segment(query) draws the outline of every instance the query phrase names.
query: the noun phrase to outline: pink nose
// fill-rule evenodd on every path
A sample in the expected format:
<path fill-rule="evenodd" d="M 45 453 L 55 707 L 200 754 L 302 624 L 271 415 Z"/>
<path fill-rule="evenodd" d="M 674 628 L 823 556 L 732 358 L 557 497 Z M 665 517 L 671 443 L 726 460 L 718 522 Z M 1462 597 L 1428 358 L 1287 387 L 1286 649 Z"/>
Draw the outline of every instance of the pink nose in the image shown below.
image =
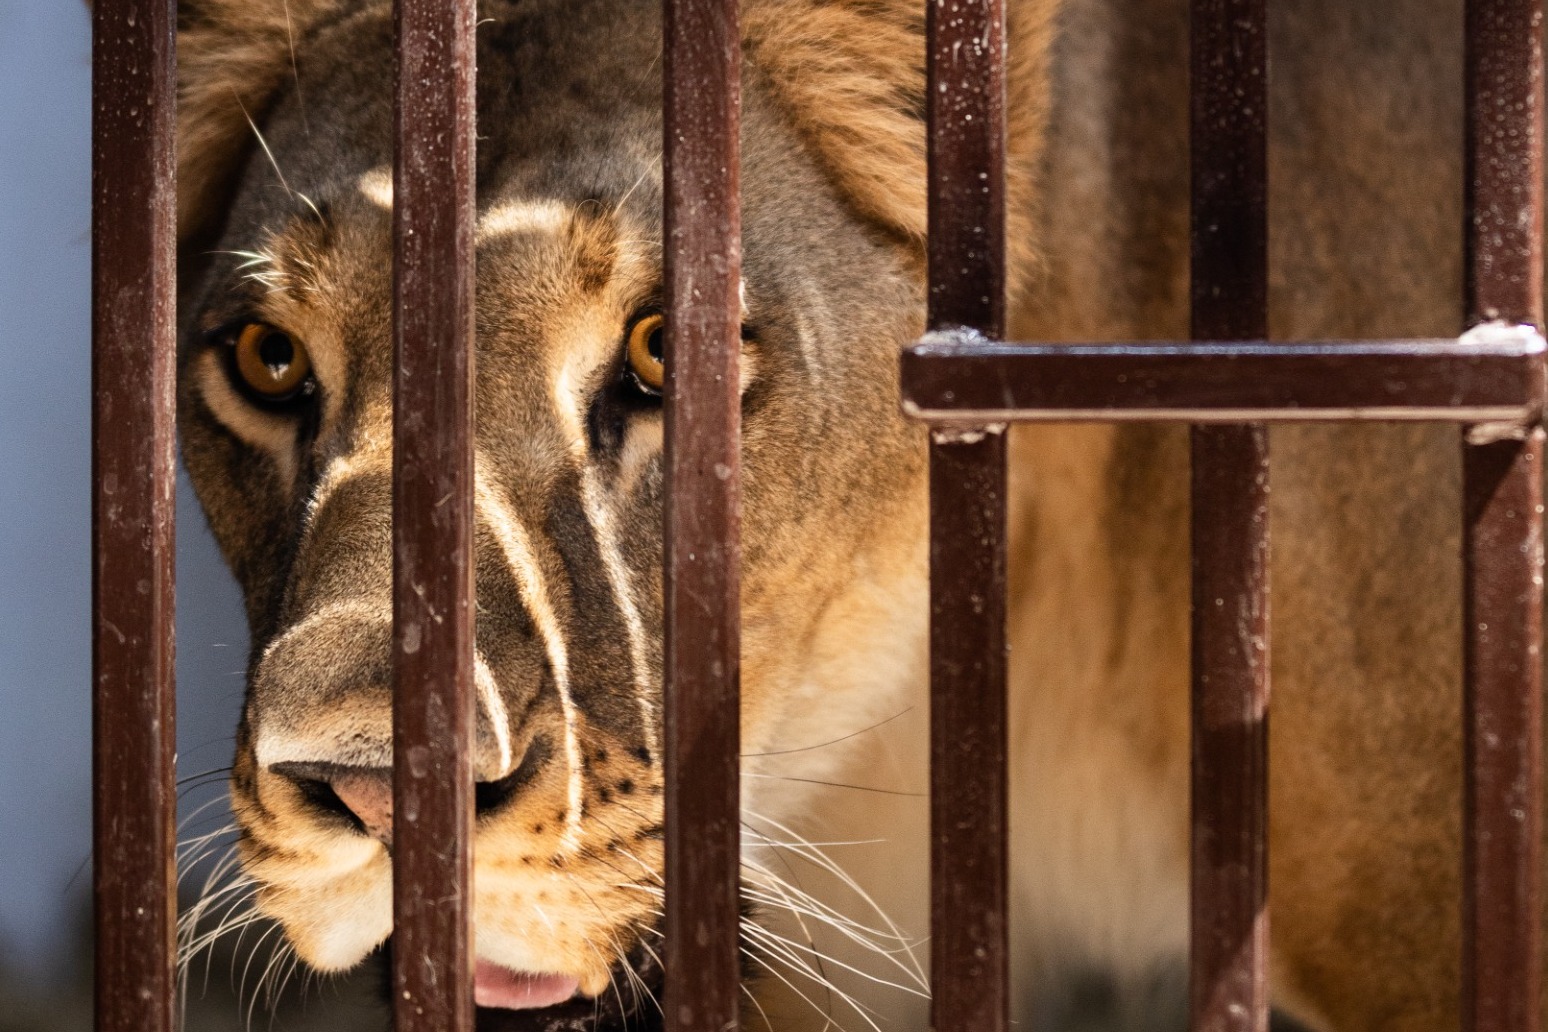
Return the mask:
<path fill-rule="evenodd" d="M 341 773 L 330 780 L 331 787 L 341 802 L 360 820 L 368 834 L 390 847 L 392 842 L 393 804 L 392 782 L 387 774 L 369 773 Z"/>

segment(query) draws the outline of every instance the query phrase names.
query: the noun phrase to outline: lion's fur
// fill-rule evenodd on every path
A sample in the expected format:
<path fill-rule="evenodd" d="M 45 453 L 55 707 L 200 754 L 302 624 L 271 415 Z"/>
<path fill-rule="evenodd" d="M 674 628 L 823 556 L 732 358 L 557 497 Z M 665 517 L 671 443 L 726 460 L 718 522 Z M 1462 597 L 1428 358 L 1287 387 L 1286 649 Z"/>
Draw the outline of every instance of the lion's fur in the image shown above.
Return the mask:
<path fill-rule="evenodd" d="M 185 240 L 208 230 L 212 200 L 229 187 L 239 162 L 254 144 L 248 119 L 262 120 L 270 101 L 292 69 L 294 36 L 341 9 L 338 0 L 287 0 L 283 3 L 253 2 L 246 0 L 212 0 L 196 5 L 180 4 L 178 47 L 178 236 Z"/>
<path fill-rule="evenodd" d="M 920 44 L 925 20 L 923 4 L 899 0 L 814 3 L 810 0 L 758 0 L 744 5 L 744 31 L 750 58 L 777 82 L 797 128 L 811 140 L 842 188 L 867 213 L 921 243 L 925 235 L 925 138 L 920 113 L 925 94 L 925 54 Z M 1007 235 L 1013 266 L 1024 279 L 1035 269 L 1036 175 L 1047 115 L 1046 45 L 1057 5 L 1055 0 L 1024 0 L 1009 7 L 1007 80 L 1009 225 Z"/>
<path fill-rule="evenodd" d="M 907 0 L 752 0 L 743 11 L 743 33 L 748 60 L 774 82 L 796 125 L 830 169 L 843 190 L 865 214 L 918 244 L 925 236 L 924 170 L 926 147 L 921 111 L 924 96 L 923 5 Z M 260 118 L 292 69 L 296 37 L 359 6 L 342 0 L 200 0 L 181 9 L 179 76 L 179 234 L 186 239 L 208 228 L 212 204 L 254 142 L 247 121 Z M 1035 175 L 1047 114 L 1046 46 L 1058 0 L 1022 0 L 1011 7 L 1008 50 L 1010 233 L 1014 267 L 1025 277 L 1035 265 Z"/>
<path fill-rule="evenodd" d="M 1423 1030 L 1448 1027 L 1457 1011 L 1460 808 L 1460 512 L 1457 432 L 1444 426 L 1304 427 L 1272 431 L 1273 713 L 1271 727 L 1271 880 L 1275 997 L 1316 1028 Z M 1271 4 L 1271 334 L 1280 339 L 1447 336 L 1461 327 L 1461 3 L 1443 0 L 1367 5 L 1309 0 Z M 1031 511 L 1073 527 L 1077 511 L 1104 528 L 1091 546 L 1073 532 L 1031 534 L 1017 564 L 1032 570 L 1063 544 L 1066 592 L 1081 600 L 1094 580 L 1106 616 L 1059 624 L 1058 606 L 1045 599 L 1014 647 L 1039 658 L 1072 646 L 1088 660 L 1028 659 L 1026 727 L 1074 712 L 1090 733 L 1117 737 L 1104 784 L 1092 779 L 1067 804 L 1066 822 L 1030 818 L 1025 833 L 1075 841 L 1093 820 L 1079 811 L 1107 792 L 1101 826 L 1123 824 L 1110 799 L 1131 795 L 1167 812 L 1167 835 L 1144 848 L 1150 858 L 1170 854 L 1169 888 L 1147 898 L 1169 909 L 1166 927 L 1181 934 L 1186 810 L 1186 433 L 1180 429 L 1048 430 L 1026 431 L 1020 443 Z M 1045 290 L 1023 309 L 1017 332 L 1030 339 L 1182 338 L 1187 332 L 1186 4 L 1176 0 L 1117 3 L 1070 0 L 1055 78 L 1058 95 L 1048 150 Z M 1037 457 L 1074 451 L 1110 461 L 1059 467 Z M 1057 763 L 1028 772 L 1024 792 L 1035 801 L 1044 785 Z M 1051 755 L 1095 755 L 1105 746 L 1088 737 Z M 1077 929 L 1054 941 L 1103 946 Z"/>
<path fill-rule="evenodd" d="M 827 379 L 796 379 L 772 349 L 757 353 L 755 379 L 799 385 L 782 403 L 748 417 L 749 510 L 745 732 L 752 752 L 818 744 L 902 712 L 904 717 L 787 768 L 768 758 L 743 761 L 753 777 L 804 776 L 906 791 L 922 789 L 923 555 L 922 434 L 898 421 L 891 350 L 920 328 L 924 189 L 922 3 L 915 0 L 747 0 L 749 279 L 776 272 L 796 284 L 770 308 L 782 334 L 823 344 L 806 361 Z M 1282 1011 L 1327 1032 L 1433 1032 L 1455 1014 L 1460 775 L 1457 438 L 1440 427 L 1301 428 L 1274 431 L 1272 869 L 1275 1000 Z M 1018 430 L 1012 436 L 1012 663 L 1016 961 L 1026 977 L 1017 1016 L 1059 1022 L 1092 976 L 1123 994 L 1172 978 L 1187 958 L 1187 449 L 1184 429 L 1085 426 Z M 1273 4 L 1272 331 L 1280 338 L 1448 335 L 1460 322 L 1460 0 Z M 1112 340 L 1187 335 L 1186 19 L 1182 0 L 1011 0 L 1011 248 L 1020 291 L 1012 332 L 1025 340 Z M 185 0 L 181 46 L 179 222 L 184 237 L 317 257 L 272 215 L 280 198 L 247 124 L 278 127 L 281 168 L 325 180 L 329 159 L 296 142 L 310 61 L 348 62 L 356 45 L 383 46 L 379 3 L 366 0 Z M 223 399 L 217 374 L 191 360 L 185 371 L 185 447 L 207 511 L 246 589 L 259 649 L 301 614 L 279 570 L 296 560 L 343 598 L 384 576 L 382 564 L 278 522 L 253 526 L 270 485 L 300 483 L 276 456 L 285 432 Z M 912 932 L 923 933 L 924 840 L 920 800 L 750 780 L 759 807 L 777 795 L 833 839 L 886 835 L 895 844 L 842 854 L 847 866 Z M 533 266 L 517 236 L 487 259 L 496 276 L 549 275 L 543 297 L 517 292 L 489 323 L 491 336 L 542 328 L 506 360 L 603 353 L 610 322 L 564 286 L 568 259 Z M 322 317 L 265 307 L 267 319 L 295 318 L 350 359 L 350 375 L 380 388 L 380 356 L 344 338 L 386 339 L 380 271 L 346 256 Z M 648 281 L 656 252 L 628 248 L 660 226 L 620 210 L 620 234 L 560 206 L 569 242 L 592 240 L 629 278 Z M 494 409 L 551 446 L 519 376 L 497 369 L 486 393 L 519 400 Z M 801 264 L 759 256 L 775 212 L 788 210 L 822 228 L 822 237 L 779 237 L 779 248 L 807 247 Z M 571 163 L 546 178 L 515 163 L 505 198 L 563 196 L 554 183 L 592 173 Z M 557 474 L 496 439 L 488 445 L 544 505 Z M 381 129 L 381 107 L 355 94 L 391 79 L 333 69 L 329 81 L 361 109 L 356 123 Z M 922 1022 L 922 1005 L 833 970 L 836 984 L 862 990 L 905 1027 Z M 379 544 L 384 484 L 377 478 L 347 500 Z M 630 431 L 627 487 L 647 483 L 656 436 Z M 256 653 L 255 706 L 299 677 Z M 295 668 L 357 647 L 343 639 L 303 638 Z M 1165 1003 L 1107 1019 L 1113 1029 L 1164 1028 Z M 631 114 L 616 127 L 621 151 L 659 147 Z M 236 794 L 251 807 L 259 777 L 244 739 Z M 361 254 L 387 254 L 380 224 L 367 222 L 351 245 Z M 560 105 L 540 129 L 564 133 L 581 115 Z M 380 440 L 351 454 L 380 474 Z M 656 531 L 640 521 L 630 539 L 644 557 Z M 805 1014 L 785 1000 L 781 1027 L 800 1027 Z M 613 751 L 617 777 L 649 779 Z M 1062 33 L 1050 63 L 1047 50 L 1056 5 Z M 379 395 L 358 424 L 382 426 Z M 250 483 L 222 484 L 238 468 Z"/>

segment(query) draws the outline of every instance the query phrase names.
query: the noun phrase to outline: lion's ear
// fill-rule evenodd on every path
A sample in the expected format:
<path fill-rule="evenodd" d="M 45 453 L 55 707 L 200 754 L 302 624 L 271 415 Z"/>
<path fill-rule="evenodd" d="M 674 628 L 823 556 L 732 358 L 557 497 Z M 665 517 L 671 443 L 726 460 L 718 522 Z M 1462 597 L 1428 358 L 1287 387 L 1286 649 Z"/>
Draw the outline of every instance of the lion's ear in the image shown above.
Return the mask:
<path fill-rule="evenodd" d="M 749 59 L 770 79 L 797 126 L 858 210 L 921 246 L 926 232 L 925 5 L 935 0 L 749 0 L 743 6 L 744 46 Z M 1048 109 L 1047 64 L 1057 0 L 1007 0 L 1008 35 L 1007 98 L 1010 141 L 1008 159 L 1008 234 L 1014 278 L 1024 278 L 1033 262 L 1036 170 Z"/>
<path fill-rule="evenodd" d="M 231 179 L 255 141 L 254 128 L 292 67 L 294 40 L 319 18 L 337 6 L 338 0 L 183 0 L 179 5 L 178 60 L 178 236 L 184 242 L 211 229 Z"/>

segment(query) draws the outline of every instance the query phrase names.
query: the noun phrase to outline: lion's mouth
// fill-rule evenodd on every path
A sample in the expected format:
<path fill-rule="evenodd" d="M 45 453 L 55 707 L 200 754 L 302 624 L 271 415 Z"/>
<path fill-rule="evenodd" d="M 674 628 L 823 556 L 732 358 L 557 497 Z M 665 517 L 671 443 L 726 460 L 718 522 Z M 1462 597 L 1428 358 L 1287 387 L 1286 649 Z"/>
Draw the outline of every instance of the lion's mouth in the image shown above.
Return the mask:
<path fill-rule="evenodd" d="M 566 1002 L 576 994 L 579 986 L 577 978 L 568 975 L 519 972 L 480 959 L 476 964 L 474 980 L 474 995 L 476 1004 L 480 1007 L 510 1010 L 525 1010 L 552 1006 Z"/>
<path fill-rule="evenodd" d="M 633 974 L 616 967 L 613 987 L 593 999 L 579 991 L 579 980 L 569 975 L 517 971 L 482 959 L 476 961 L 474 980 L 477 1032 L 661 1032 L 663 1027 L 657 1000 L 661 991 L 662 972 L 652 951 L 635 948 L 626 962 Z"/>

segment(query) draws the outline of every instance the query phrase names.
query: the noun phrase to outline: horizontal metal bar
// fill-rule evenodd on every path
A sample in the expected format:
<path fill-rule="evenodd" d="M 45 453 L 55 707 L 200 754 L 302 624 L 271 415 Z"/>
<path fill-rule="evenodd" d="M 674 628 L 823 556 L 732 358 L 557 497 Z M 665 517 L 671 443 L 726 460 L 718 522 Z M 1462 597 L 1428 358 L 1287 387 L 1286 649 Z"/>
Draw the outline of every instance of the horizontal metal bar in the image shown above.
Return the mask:
<path fill-rule="evenodd" d="M 970 331 L 930 334 L 902 354 L 903 410 L 910 417 L 936 423 L 1035 421 L 1179 421 L 1210 423 L 1254 421 L 1423 421 L 1530 424 L 1540 420 L 1544 406 L 1545 344 L 1532 327 L 1491 325 L 1477 328 L 1462 338 L 1345 342 L 1108 343 L 1100 344 L 991 343 Z"/>

